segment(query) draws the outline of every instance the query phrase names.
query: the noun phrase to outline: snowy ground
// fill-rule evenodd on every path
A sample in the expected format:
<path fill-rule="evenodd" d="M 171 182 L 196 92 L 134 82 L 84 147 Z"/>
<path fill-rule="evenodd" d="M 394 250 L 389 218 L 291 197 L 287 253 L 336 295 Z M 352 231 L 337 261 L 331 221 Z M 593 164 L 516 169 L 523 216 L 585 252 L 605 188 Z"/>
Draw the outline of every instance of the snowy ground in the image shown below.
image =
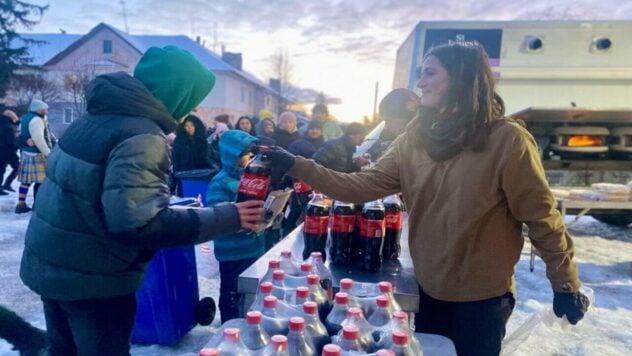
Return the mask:
<path fill-rule="evenodd" d="M 618 228 L 606 225 L 588 217 L 583 217 L 570 228 L 576 244 L 576 257 L 583 283 L 595 291 L 595 307 L 577 327 L 565 328 L 556 325 L 549 327 L 542 324 L 535 329 L 532 335 L 521 344 L 513 354 L 520 355 L 632 355 L 632 280 L 630 273 L 632 258 L 632 227 Z M 18 270 L 23 246 L 24 234 L 30 214 L 16 215 L 13 211 L 17 197 L 16 192 L 8 196 L 0 196 L 0 297 L 0 304 L 9 307 L 37 327 L 45 328 L 45 324 L 40 299 L 20 282 Z M 529 246 L 527 242 L 520 262 L 515 269 L 518 286 L 517 304 L 508 325 L 508 335 L 537 312 L 551 306 L 552 292 L 545 276 L 544 263 L 537 259 L 534 273 L 529 272 Z M 211 336 L 214 328 L 218 326 L 219 318 L 217 316 L 212 327 L 196 327 L 174 347 L 142 346 L 134 345 L 132 355 L 195 355 Z M 202 254 L 197 248 L 198 268 L 201 296 L 211 296 L 218 301 L 219 278 L 217 262 Z M 6 342 L 0 339 L 0 355 L 17 355 Z M 573 218 L 567 217 L 567 224 Z"/>

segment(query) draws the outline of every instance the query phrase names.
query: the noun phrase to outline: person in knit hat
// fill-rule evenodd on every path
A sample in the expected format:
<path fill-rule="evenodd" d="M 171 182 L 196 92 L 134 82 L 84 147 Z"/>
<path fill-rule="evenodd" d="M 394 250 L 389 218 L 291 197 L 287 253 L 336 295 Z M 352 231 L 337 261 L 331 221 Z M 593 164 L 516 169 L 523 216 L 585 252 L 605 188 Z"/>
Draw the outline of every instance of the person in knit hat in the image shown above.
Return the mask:
<path fill-rule="evenodd" d="M 52 146 L 49 137 L 46 133 L 47 129 L 46 117 L 48 113 L 48 105 L 41 100 L 33 99 L 29 106 L 29 111 L 20 119 L 20 140 L 26 142 L 26 141 L 33 142 L 33 145 L 24 145 L 21 149 L 21 155 L 20 164 L 18 172 L 18 180 L 20 184 L 18 196 L 18 202 L 14 212 L 18 214 L 30 212 L 31 208 L 26 203 L 26 199 L 30 186 L 33 185 L 33 190 L 34 202 L 37 195 L 40 185 L 44 180 L 46 176 L 46 160 L 50 153 Z"/>
<path fill-rule="evenodd" d="M 380 136 L 380 140 L 392 141 L 404 131 L 406 126 L 415 116 L 421 103 L 419 96 L 412 91 L 404 88 L 399 88 L 391 91 L 382 99 L 379 105 L 379 113 L 385 124 L 384 128 Z"/>
<path fill-rule="evenodd" d="M 42 185 L 26 234 L 20 276 L 25 285 L 42 297 L 50 355 L 128 355 L 136 311 L 136 292 L 142 283 L 146 267 L 158 248 L 193 245 L 213 239 L 218 235 L 254 228 L 261 218 L 262 201 L 220 204 L 210 208 L 173 208 L 169 206 L 170 197 L 168 184 L 171 162 L 165 135 L 174 131 L 180 121 L 202 102 L 214 86 L 215 76 L 188 52 L 172 45 L 162 48 L 150 47 L 141 58 L 132 76 L 123 72 L 99 75 L 86 88 L 87 115 L 71 124 L 48 158 L 47 178 Z"/>

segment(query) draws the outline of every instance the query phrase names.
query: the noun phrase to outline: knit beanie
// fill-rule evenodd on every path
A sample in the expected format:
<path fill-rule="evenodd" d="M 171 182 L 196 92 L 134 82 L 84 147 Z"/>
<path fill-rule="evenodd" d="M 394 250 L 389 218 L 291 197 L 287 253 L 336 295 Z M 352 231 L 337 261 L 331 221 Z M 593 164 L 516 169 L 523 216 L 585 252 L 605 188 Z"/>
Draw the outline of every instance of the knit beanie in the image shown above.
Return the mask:
<path fill-rule="evenodd" d="M 29 107 L 29 111 L 32 112 L 39 112 L 37 111 L 48 109 L 48 105 L 44 102 L 40 100 L 36 99 L 33 99 L 30 104 Z"/>
<path fill-rule="evenodd" d="M 179 121 L 200 104 L 209 93 L 215 84 L 215 75 L 207 69 L 192 55 L 187 51 L 174 46 L 167 46 L 163 48 L 150 47 L 141 58 L 134 71 L 134 77 L 143 83 L 156 99 L 164 105 L 173 118 Z"/>

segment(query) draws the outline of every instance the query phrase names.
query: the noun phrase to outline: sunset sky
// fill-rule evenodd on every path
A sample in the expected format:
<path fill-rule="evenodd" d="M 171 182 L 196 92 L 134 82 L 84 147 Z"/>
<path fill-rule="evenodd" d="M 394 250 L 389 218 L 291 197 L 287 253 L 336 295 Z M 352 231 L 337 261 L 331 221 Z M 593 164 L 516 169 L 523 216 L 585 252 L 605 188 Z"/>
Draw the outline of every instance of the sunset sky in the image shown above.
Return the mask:
<path fill-rule="evenodd" d="M 358 121 L 365 115 L 372 115 L 375 83 L 379 82 L 379 99 L 391 89 L 396 50 L 420 20 L 455 20 L 570 19 L 632 19 L 632 1 L 610 0 L 510 0 L 506 1 L 490 0 L 294 0 L 239 1 L 235 0 L 125 0 L 130 34 L 183 34 L 192 37 L 201 36 L 209 49 L 214 50 L 214 27 L 217 34 L 216 53 L 224 44 L 227 51 L 244 53 L 244 68 L 266 81 L 269 77 L 269 59 L 277 50 L 287 51 L 294 69 L 292 79 L 295 86 L 323 91 L 327 96 L 341 99 L 341 104 L 331 106 L 330 110 L 340 119 L 346 121 Z M 101 21 L 125 31 L 120 0 L 48 0 L 33 3 L 48 3 L 50 7 L 39 24 L 31 30 L 40 33 L 57 33 L 62 29 L 69 33 L 85 34 Z"/>

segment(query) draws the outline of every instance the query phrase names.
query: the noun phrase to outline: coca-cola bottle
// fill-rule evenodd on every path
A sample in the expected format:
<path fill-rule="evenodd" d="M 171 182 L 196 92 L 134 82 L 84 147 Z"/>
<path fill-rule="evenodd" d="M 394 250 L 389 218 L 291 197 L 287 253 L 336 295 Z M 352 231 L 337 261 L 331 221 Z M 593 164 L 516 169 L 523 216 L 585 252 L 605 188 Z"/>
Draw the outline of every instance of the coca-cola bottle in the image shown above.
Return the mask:
<path fill-rule="evenodd" d="M 206 348 L 206 347 L 199 351 L 199 356 L 219 356 L 219 351 L 215 348 Z"/>
<path fill-rule="evenodd" d="M 259 355 L 262 356 L 289 356 L 288 349 L 288 338 L 284 335 L 279 334 L 273 335 L 270 339 L 270 343 L 265 347 Z"/>
<path fill-rule="evenodd" d="M 419 355 L 413 348 L 409 342 L 410 338 L 410 334 L 408 332 L 400 330 L 394 330 L 392 334 L 392 350 L 396 356 L 415 356 Z"/>
<path fill-rule="evenodd" d="M 403 214 L 404 206 L 398 195 L 395 194 L 384 198 L 385 218 L 385 234 L 382 252 L 383 259 L 388 260 L 395 260 L 399 258 L 401 248 L 400 243 L 403 221 Z"/>
<path fill-rule="evenodd" d="M 262 282 L 259 286 L 255 299 L 250 308 L 250 310 L 256 310 L 260 311 L 263 309 L 264 299 L 267 296 L 272 296 L 274 285 L 270 282 Z"/>
<path fill-rule="evenodd" d="M 248 311 L 246 317 L 246 322 L 243 328 L 242 337 L 243 342 L 247 348 L 254 351 L 259 350 L 265 347 L 269 342 L 269 336 L 266 331 L 262 328 L 261 324 L 262 320 L 262 313 L 259 311 Z"/>
<path fill-rule="evenodd" d="M 328 207 L 324 199 L 322 194 L 318 193 L 311 199 L 307 206 L 305 219 L 304 222 L 304 240 L 303 259 L 306 260 L 312 252 L 321 252 L 323 255 L 323 260 L 326 260 L 325 249 L 328 233 L 329 211 Z"/>
<path fill-rule="evenodd" d="M 307 286 L 309 289 L 309 299 L 317 303 L 319 307 L 319 314 L 322 320 L 327 316 L 331 308 L 331 304 L 326 291 L 322 287 L 319 276 L 314 274 L 306 276 Z"/>
<path fill-rule="evenodd" d="M 396 311 L 402 310 L 401 305 L 397 301 L 394 296 L 394 288 L 391 282 L 386 281 L 378 282 L 378 289 L 380 294 L 387 297 L 389 300 L 389 308 L 392 313 Z"/>
<path fill-rule="evenodd" d="M 374 272 L 379 271 L 382 265 L 382 247 L 384 239 L 385 227 L 385 213 L 384 206 L 380 200 L 376 200 L 365 204 L 362 213 L 360 234 L 362 238 L 362 268 L 367 271 Z"/>
<path fill-rule="evenodd" d="M 379 327 L 383 326 L 391 322 L 392 317 L 392 313 L 389 308 L 390 302 L 388 297 L 381 295 L 376 298 L 377 309 L 372 313 L 368 319 L 368 322 L 374 326 Z"/>
<path fill-rule="evenodd" d="M 303 304 L 304 317 L 305 321 L 305 329 L 307 333 L 312 339 L 316 347 L 317 353 L 321 351 L 324 345 L 330 342 L 330 339 L 326 328 L 319 318 L 318 313 L 318 305 L 312 301 L 308 301 Z"/>
<path fill-rule="evenodd" d="M 307 262 L 311 263 L 315 274 L 317 274 L 320 278 L 320 282 L 322 287 L 325 291 L 329 300 L 333 300 L 333 276 L 330 270 L 325 266 L 323 253 L 319 252 L 312 252 Z"/>
<path fill-rule="evenodd" d="M 331 233 L 330 262 L 335 264 L 344 265 L 351 264 L 351 246 L 354 234 L 355 222 L 356 218 L 353 204 L 339 201 L 334 201 L 333 208 Z"/>
<path fill-rule="evenodd" d="M 277 297 L 278 299 L 283 300 L 285 299 L 287 289 L 285 285 L 285 272 L 281 269 L 273 271 L 273 278 L 272 283 L 274 287 L 273 291 L 273 295 Z"/>
<path fill-rule="evenodd" d="M 280 268 L 280 261 L 275 259 L 270 259 L 268 262 L 268 270 L 267 270 L 265 275 L 260 279 L 259 283 L 266 282 L 271 282 L 273 277 L 273 271 Z"/>
<path fill-rule="evenodd" d="M 366 353 L 368 350 L 364 348 L 360 341 L 360 332 L 358 327 L 354 325 L 348 325 L 343 327 L 342 332 L 341 338 L 339 339 L 338 344 L 343 350 L 348 351 L 354 351 L 360 353 Z"/>
<path fill-rule="evenodd" d="M 246 166 L 241 178 L 238 188 L 236 202 L 242 202 L 252 200 L 265 200 L 271 185 L 271 169 L 268 161 L 264 159 L 261 153 L 268 148 L 262 145 L 259 149 L 261 152 L 256 155 Z"/>
<path fill-rule="evenodd" d="M 355 224 L 353 236 L 352 241 L 350 248 L 350 260 L 354 263 L 362 263 L 362 242 L 363 240 L 360 233 L 361 231 L 362 211 L 363 211 L 364 204 L 355 204 L 354 207 L 355 220 Z"/>
<path fill-rule="evenodd" d="M 293 186 L 294 192 L 299 204 L 303 210 L 310 199 L 309 197 L 313 189 L 308 184 L 303 181 L 298 179 L 293 179 Z"/>
<path fill-rule="evenodd" d="M 246 346 L 242 343 L 240 336 L 240 330 L 236 328 L 228 328 L 224 330 L 222 339 L 217 348 L 217 349 L 221 355 L 242 356 L 248 355 L 250 353 Z"/>
<path fill-rule="evenodd" d="M 359 336 L 359 342 L 363 349 L 367 352 L 372 352 L 374 348 L 375 344 L 373 337 L 372 332 L 374 328 L 365 318 L 363 312 L 361 308 L 349 308 L 347 312 L 347 316 L 345 320 L 342 321 L 341 325 L 343 329 L 347 326 L 353 325 L 358 327 L 360 335 Z"/>
<path fill-rule="evenodd" d="M 326 318 L 325 323 L 329 335 L 336 335 L 342 328 L 341 323 L 346 319 L 348 308 L 349 297 L 347 293 L 339 292 L 335 295 L 334 301 L 334 305 L 332 309 Z"/>
<path fill-rule="evenodd" d="M 285 250 L 281 252 L 280 263 L 280 268 L 285 271 L 285 273 L 292 276 L 296 276 L 300 275 L 300 271 L 296 261 L 292 258 L 292 254 L 290 250 Z"/>
<path fill-rule="evenodd" d="M 361 308 L 362 306 L 357 297 L 353 294 L 353 290 L 354 282 L 352 279 L 348 278 L 344 278 L 340 280 L 340 290 L 338 291 L 346 293 L 349 295 L 349 300 L 348 304 L 349 308 L 354 307 L 356 307 Z"/>
<path fill-rule="evenodd" d="M 294 303 L 293 304 L 298 306 L 302 306 L 303 304 L 309 300 L 309 288 L 304 286 L 301 286 L 296 288 Z"/>
<path fill-rule="evenodd" d="M 328 344 L 323 347 L 322 356 L 342 356 L 342 348 L 339 346 L 335 344 Z"/>
<path fill-rule="evenodd" d="M 316 273 L 316 271 L 314 271 L 312 263 L 305 261 L 306 262 L 302 262 L 300 266 L 300 275 L 305 276 Z"/>
<path fill-rule="evenodd" d="M 310 356 L 316 354 L 315 346 L 311 338 L 305 333 L 305 320 L 301 317 L 291 317 L 289 323 L 288 344 L 288 351 L 290 355 L 303 356 Z"/>

